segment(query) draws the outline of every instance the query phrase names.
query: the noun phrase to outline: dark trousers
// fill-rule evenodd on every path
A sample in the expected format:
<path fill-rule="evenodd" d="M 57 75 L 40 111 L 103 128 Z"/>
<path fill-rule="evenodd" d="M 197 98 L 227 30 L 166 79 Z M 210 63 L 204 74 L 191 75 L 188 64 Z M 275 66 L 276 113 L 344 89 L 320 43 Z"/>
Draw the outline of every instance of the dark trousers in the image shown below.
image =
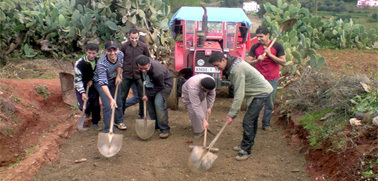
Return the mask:
<path fill-rule="evenodd" d="M 138 95 L 139 109 L 139 116 L 142 117 L 143 115 L 143 103 L 141 98 L 143 97 L 143 87 L 141 79 L 133 79 L 123 78 L 121 85 L 121 98 L 123 106 L 122 109 L 124 114 L 125 114 L 126 106 L 126 100 L 128 96 L 128 94 L 133 83 L 135 83 L 137 90 L 139 97 Z"/>
<path fill-rule="evenodd" d="M 267 98 L 265 97 L 263 98 L 254 98 L 252 102 L 249 106 L 243 120 L 243 138 L 241 144 L 241 148 L 249 154 L 251 153 L 251 149 L 254 144 L 254 140 L 257 133 L 258 124 L 258 120 L 259 114 L 265 103 Z"/>
<path fill-rule="evenodd" d="M 99 95 L 97 91 L 94 86 L 91 86 L 88 91 L 88 99 L 86 107 L 85 114 L 89 115 L 92 114 L 92 120 L 91 120 L 93 124 L 98 124 L 98 123 L 101 119 L 101 114 L 100 116 L 101 109 L 99 101 Z M 83 106 L 84 102 L 82 99 L 82 94 L 76 91 L 76 95 L 78 103 L 78 107 L 82 112 L 83 110 Z"/>
<path fill-rule="evenodd" d="M 166 102 L 163 98 L 160 93 L 158 93 L 154 96 L 149 96 L 148 99 L 147 104 L 147 108 L 149 115 L 152 120 L 156 120 L 156 129 L 160 129 L 161 133 L 168 133 L 170 132 L 170 128 L 168 124 L 168 112 Z"/>

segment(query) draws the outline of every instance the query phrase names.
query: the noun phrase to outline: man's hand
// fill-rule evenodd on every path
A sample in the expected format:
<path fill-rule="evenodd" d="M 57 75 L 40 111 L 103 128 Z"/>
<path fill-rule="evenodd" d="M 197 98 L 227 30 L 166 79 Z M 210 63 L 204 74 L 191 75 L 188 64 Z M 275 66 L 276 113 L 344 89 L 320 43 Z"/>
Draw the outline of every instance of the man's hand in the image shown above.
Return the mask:
<path fill-rule="evenodd" d="M 116 100 L 112 99 L 110 102 L 110 108 L 113 109 L 114 109 L 118 107 L 117 104 Z"/>
<path fill-rule="evenodd" d="M 144 101 L 148 101 L 148 97 L 147 96 L 143 96 L 142 99 Z"/>
<path fill-rule="evenodd" d="M 83 93 L 81 94 L 82 96 L 82 100 L 84 101 L 88 99 L 87 95 L 85 94 L 87 93 Z"/>
<path fill-rule="evenodd" d="M 233 118 L 232 118 L 227 115 L 226 118 L 226 119 L 230 125 L 233 121 Z"/>
<path fill-rule="evenodd" d="M 116 76 L 115 83 L 117 85 L 119 85 L 122 81 L 122 75 L 120 76 Z"/>
<path fill-rule="evenodd" d="M 267 56 L 261 55 L 260 54 L 256 60 L 258 62 L 262 62 L 265 58 Z"/>
<path fill-rule="evenodd" d="M 203 122 L 203 129 L 208 129 L 209 127 L 208 121 L 204 119 Z"/>

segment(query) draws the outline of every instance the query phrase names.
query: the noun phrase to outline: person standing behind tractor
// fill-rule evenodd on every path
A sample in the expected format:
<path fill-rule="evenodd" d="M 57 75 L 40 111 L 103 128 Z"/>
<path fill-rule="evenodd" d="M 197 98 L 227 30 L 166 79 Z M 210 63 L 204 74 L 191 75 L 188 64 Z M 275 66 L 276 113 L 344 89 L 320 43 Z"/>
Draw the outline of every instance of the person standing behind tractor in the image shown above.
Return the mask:
<path fill-rule="evenodd" d="M 141 94 L 142 100 L 147 101 L 147 108 L 151 119 L 156 121 L 156 129 L 160 129 L 160 138 L 164 139 L 169 137 L 170 132 L 170 128 L 168 124 L 168 112 L 167 107 L 166 100 L 169 96 L 172 89 L 173 83 L 173 76 L 169 70 L 162 64 L 144 55 L 139 55 L 136 59 L 137 64 L 141 74 L 144 84 L 146 88 L 146 95 Z"/>
<path fill-rule="evenodd" d="M 269 50 L 267 48 L 271 42 L 270 38 L 270 34 L 268 29 L 264 27 L 260 27 L 256 30 L 256 34 L 258 42 L 252 46 L 249 52 L 249 56 L 247 56 L 246 61 L 256 68 L 264 77 L 270 83 L 273 88 L 273 92 L 269 96 L 266 101 L 262 122 L 262 129 L 268 131 L 272 131 L 271 125 L 270 125 L 272 113 L 274 108 L 274 101 L 277 90 L 279 77 L 280 77 L 279 71 L 280 65 L 284 66 L 286 64 L 286 60 L 285 53 L 283 47 L 279 42 L 275 42 Z"/>
<path fill-rule="evenodd" d="M 216 93 L 215 86 L 216 86 L 214 78 L 209 75 L 205 74 L 198 74 L 193 76 L 186 81 L 182 87 L 182 99 L 183 103 L 188 111 L 189 117 L 191 121 L 194 134 L 194 138 L 199 138 L 203 136 L 204 130 L 209 127 L 208 118 L 211 114 L 211 110 L 214 104 Z"/>
<path fill-rule="evenodd" d="M 101 109 L 99 101 L 99 95 L 97 91 L 93 85 L 93 81 L 92 81 L 98 58 L 97 57 L 99 49 L 98 44 L 94 43 L 89 43 L 85 46 L 85 50 L 86 54 L 83 57 L 76 61 L 74 69 L 75 74 L 74 75 L 74 86 L 78 103 L 78 106 L 81 111 L 83 111 L 84 101 L 87 100 L 85 113 L 88 118 L 92 113 L 92 127 L 97 131 L 103 130 L 98 124 L 101 118 L 100 111 L 101 113 Z M 86 90 L 89 86 L 88 92 L 86 95 Z"/>
<path fill-rule="evenodd" d="M 274 90 L 266 79 L 262 76 L 260 72 L 243 60 L 237 57 L 231 57 L 225 58 L 223 52 L 213 52 L 210 56 L 209 61 L 215 68 L 221 70 L 230 80 L 234 87 L 234 98 L 230 109 L 225 119 L 231 124 L 238 114 L 244 98 L 246 98 L 248 107 L 245 115 L 243 119 L 243 138 L 240 145 L 234 147 L 233 149 L 239 151 L 236 156 L 236 160 L 244 160 L 248 159 L 251 153 L 252 146 L 254 146 L 254 141 L 257 131 L 259 113 L 264 105 L 269 94 Z"/>
<path fill-rule="evenodd" d="M 117 43 L 113 41 L 110 41 L 105 44 L 106 55 L 102 56 L 99 60 L 97 66 L 94 77 L 95 82 L 95 86 L 100 96 L 102 102 L 103 110 L 103 120 L 105 125 L 104 132 L 108 134 L 110 127 L 110 123 L 111 119 L 112 109 L 115 108 L 114 125 L 118 128 L 122 130 L 128 129 L 124 123 L 122 108 L 122 100 L 120 99 L 121 89 L 122 88 L 118 87 L 117 100 L 114 99 L 114 95 L 116 91 L 116 87 L 122 82 L 122 77 L 123 53 L 119 51 Z"/>
<path fill-rule="evenodd" d="M 123 112 L 125 112 L 126 106 L 126 99 L 131 88 L 134 83 L 136 86 L 138 95 L 142 95 L 142 83 L 140 75 L 140 72 L 136 63 L 135 58 L 140 55 L 144 55 L 148 57 L 150 56 L 149 51 L 147 47 L 143 42 L 139 41 L 139 31 L 134 28 L 129 30 L 128 37 L 129 41 L 123 44 L 122 45 L 121 50 L 124 54 L 123 75 L 123 79 L 121 84 L 122 88 L 122 92 L 121 97 L 123 104 Z M 143 111 L 143 106 L 141 96 L 138 96 L 139 108 L 139 115 L 142 119 Z"/>

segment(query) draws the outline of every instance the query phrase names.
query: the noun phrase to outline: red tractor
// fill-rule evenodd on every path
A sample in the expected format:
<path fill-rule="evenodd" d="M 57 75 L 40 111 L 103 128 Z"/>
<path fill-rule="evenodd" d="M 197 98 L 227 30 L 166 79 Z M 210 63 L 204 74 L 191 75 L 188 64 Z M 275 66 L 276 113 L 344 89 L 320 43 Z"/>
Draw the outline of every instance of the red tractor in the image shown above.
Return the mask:
<path fill-rule="evenodd" d="M 172 91 L 167 101 L 167 106 L 172 109 L 178 109 L 178 99 L 181 95 L 181 87 L 185 81 L 195 74 L 209 74 L 215 78 L 217 85 L 217 89 L 223 86 L 230 86 L 232 91 L 232 85 L 222 74 L 219 70 L 215 69 L 208 61 L 209 57 L 213 51 L 218 51 L 222 52 L 227 56 L 235 56 L 244 59 L 247 52 L 251 48 L 250 33 L 251 22 L 244 12 L 241 8 L 197 7 L 181 7 L 174 15 L 170 21 L 169 26 L 174 39 L 178 40 L 175 44 L 175 63 L 174 67 L 178 75 L 175 79 Z"/>

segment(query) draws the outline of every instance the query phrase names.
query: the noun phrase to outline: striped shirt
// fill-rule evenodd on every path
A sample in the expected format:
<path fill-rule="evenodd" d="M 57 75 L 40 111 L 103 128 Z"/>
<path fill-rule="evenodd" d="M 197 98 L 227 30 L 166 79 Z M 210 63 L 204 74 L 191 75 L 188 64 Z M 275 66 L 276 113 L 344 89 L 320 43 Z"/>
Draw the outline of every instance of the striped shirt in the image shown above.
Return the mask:
<path fill-rule="evenodd" d="M 120 67 L 122 68 L 124 55 L 121 51 L 118 52 L 117 61 L 114 63 L 110 63 L 112 62 L 108 61 L 107 55 L 102 56 L 98 61 L 96 71 L 95 69 L 94 78 L 95 82 L 99 84 L 100 86 L 107 85 L 108 85 L 108 80 L 111 80 L 116 78 L 117 74 L 117 68 Z"/>

